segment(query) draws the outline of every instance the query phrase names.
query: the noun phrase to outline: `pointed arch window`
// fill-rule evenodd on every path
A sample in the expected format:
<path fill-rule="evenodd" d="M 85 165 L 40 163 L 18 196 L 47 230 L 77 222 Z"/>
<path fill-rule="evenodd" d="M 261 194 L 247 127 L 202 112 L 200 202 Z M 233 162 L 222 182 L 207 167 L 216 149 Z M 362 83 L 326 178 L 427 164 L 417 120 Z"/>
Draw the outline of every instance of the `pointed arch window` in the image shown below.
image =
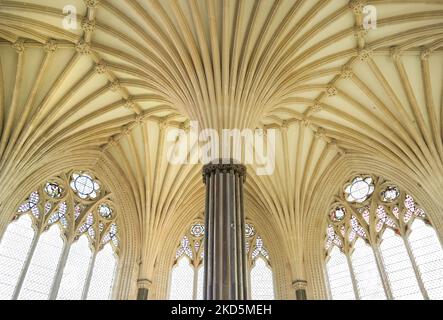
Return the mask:
<path fill-rule="evenodd" d="M 170 299 L 173 300 L 203 300 L 203 282 L 204 270 L 203 261 L 204 255 L 203 251 L 204 245 L 204 238 L 205 228 L 202 222 L 198 222 L 193 224 L 184 237 L 183 237 L 177 250 L 171 278 Z"/>
<path fill-rule="evenodd" d="M 202 222 L 197 222 L 192 225 L 181 241 L 177 250 L 171 275 L 170 300 L 203 300 L 204 260 L 204 241 L 205 229 Z M 258 235 L 254 227 L 251 223 L 245 223 L 246 248 L 248 259 L 248 265 L 250 272 L 249 286 L 250 290 L 250 296 L 255 300 L 270 300 L 274 299 L 274 286 L 273 277 L 269 254 L 264 245 L 263 239 Z"/>
<path fill-rule="evenodd" d="M 73 172 L 69 174 L 62 174 L 38 186 L 18 208 L 17 213 L 0 240 L 0 299 L 15 299 L 32 300 L 54 299 L 69 300 L 92 299 L 107 299 L 111 297 L 112 287 L 117 261 L 119 243 L 115 209 L 112 200 L 112 196 L 93 175 L 85 172 Z"/>
<path fill-rule="evenodd" d="M 330 210 L 325 242 L 326 256 L 326 267 L 331 297 L 337 299 L 443 299 L 443 249 L 436 233 L 424 210 L 416 202 L 412 196 L 406 193 L 394 184 L 379 177 L 367 175 L 356 177 L 346 184 L 342 192 L 337 196 Z"/>
<path fill-rule="evenodd" d="M 250 272 L 250 295 L 253 300 L 274 300 L 274 285 L 272 269 L 270 263 L 270 259 L 269 254 L 264 245 L 263 239 L 258 235 L 253 225 L 249 223 L 245 224 L 246 240 L 246 247 L 248 256 L 248 260 Z"/>

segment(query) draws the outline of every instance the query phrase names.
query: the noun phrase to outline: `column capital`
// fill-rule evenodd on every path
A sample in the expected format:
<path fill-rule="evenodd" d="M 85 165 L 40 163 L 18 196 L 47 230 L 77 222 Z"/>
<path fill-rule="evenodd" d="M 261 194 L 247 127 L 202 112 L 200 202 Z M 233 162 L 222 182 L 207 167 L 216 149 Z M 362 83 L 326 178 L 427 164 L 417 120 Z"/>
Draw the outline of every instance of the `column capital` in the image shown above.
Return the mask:
<path fill-rule="evenodd" d="M 235 160 L 229 159 L 220 159 L 212 162 L 204 166 L 202 171 L 204 184 L 206 181 L 206 177 L 207 177 L 213 174 L 222 172 L 223 173 L 233 172 L 235 174 L 243 178 L 243 183 L 245 180 L 247 171 L 246 166 L 236 162 Z"/>
<path fill-rule="evenodd" d="M 295 288 L 296 299 L 299 300 L 307 300 L 307 292 L 306 294 L 307 288 L 307 281 L 305 280 L 296 280 L 292 283 L 294 290 Z"/>
<path fill-rule="evenodd" d="M 307 288 L 307 281 L 305 280 L 296 280 L 292 282 L 292 284 L 293 288 L 297 291 L 298 290 L 306 290 Z"/>
<path fill-rule="evenodd" d="M 150 288 L 152 285 L 152 281 L 151 281 L 147 279 L 138 279 L 137 281 L 137 285 L 139 289 L 150 289 Z"/>

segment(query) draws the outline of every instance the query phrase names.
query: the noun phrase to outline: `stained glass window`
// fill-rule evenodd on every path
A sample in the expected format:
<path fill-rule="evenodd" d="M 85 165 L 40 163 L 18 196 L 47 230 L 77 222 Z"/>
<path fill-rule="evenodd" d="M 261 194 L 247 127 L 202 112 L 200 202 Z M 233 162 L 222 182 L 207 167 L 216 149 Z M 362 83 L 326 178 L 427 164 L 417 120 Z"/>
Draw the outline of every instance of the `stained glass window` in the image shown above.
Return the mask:
<path fill-rule="evenodd" d="M 93 268 L 91 281 L 90 286 L 87 297 L 88 300 L 107 300 L 111 299 L 112 287 L 116 270 L 116 259 L 114 251 L 111 244 L 107 244 L 97 255 Z"/>
<path fill-rule="evenodd" d="M 171 292 L 170 296 L 171 300 L 193 300 L 193 280 L 195 275 L 194 273 L 194 269 L 191 265 L 188 259 L 184 257 L 179 260 L 177 264 L 173 269 L 172 274 L 172 279 Z"/>
<path fill-rule="evenodd" d="M 272 269 L 269 266 L 267 259 L 261 256 L 256 259 L 253 267 L 251 270 L 251 298 L 254 300 L 274 300 L 274 290 Z"/>
<path fill-rule="evenodd" d="M 336 299 L 345 300 L 355 300 L 355 295 L 353 285 L 351 279 L 348 261 L 346 256 L 340 253 L 340 250 L 335 246 L 330 253 L 329 260 L 327 266 L 328 278 L 329 280 L 332 298 Z"/>
<path fill-rule="evenodd" d="M 203 223 L 199 222 L 192 225 L 189 230 L 182 238 L 176 252 L 175 260 L 171 275 L 170 300 L 203 300 L 204 271 L 203 261 L 204 253 L 204 237 L 205 231 Z M 246 250 L 248 257 L 248 265 L 250 272 L 250 277 L 251 289 L 250 296 L 256 300 L 270 300 L 274 299 L 274 286 L 272 270 L 270 264 L 270 257 L 262 239 L 257 233 L 253 225 L 249 223 L 245 223 L 246 246 Z"/>
<path fill-rule="evenodd" d="M 175 261 L 172 270 L 170 293 L 170 300 L 203 300 L 203 290 L 204 268 L 203 263 L 204 239 L 205 229 L 203 223 L 197 222 L 192 225 L 183 237 L 176 252 Z"/>
<path fill-rule="evenodd" d="M 65 300 L 96 299 L 107 299 L 111 297 L 113 281 L 117 263 L 116 257 L 119 248 L 118 227 L 115 220 L 116 214 L 111 200 L 112 195 L 103 188 L 98 180 L 91 174 L 83 172 L 74 172 L 67 174 L 63 174 L 43 183 L 18 206 L 17 214 L 6 230 L 0 242 L 0 299 L 61 299 Z"/>
<path fill-rule="evenodd" d="M 337 196 L 328 216 L 328 224 L 325 237 L 326 263 L 331 299 L 406 299 L 410 300 L 429 299 L 443 299 L 443 250 L 438 238 L 425 212 L 416 202 L 413 197 L 394 184 L 379 177 L 366 175 L 353 178 Z"/>
<path fill-rule="evenodd" d="M 93 179 L 91 175 L 84 173 L 74 173 L 72 176 L 70 185 L 73 191 L 75 191 L 80 198 L 85 199 L 89 198 L 94 199 L 96 198 L 100 190 L 100 186 L 97 181 Z"/>
<path fill-rule="evenodd" d="M 252 224 L 248 223 L 245 225 L 246 233 L 246 250 L 248 255 L 248 259 L 250 271 L 250 295 L 253 300 L 274 300 L 274 284 L 272 270 L 270 264 L 270 257 L 263 240 L 257 232 Z"/>
<path fill-rule="evenodd" d="M 36 249 L 33 254 L 25 279 L 18 298 L 21 300 L 43 300 L 48 299 L 56 271 L 59 258 L 63 248 L 63 241 L 60 235 L 60 228 L 57 226 L 53 226 L 46 232 L 42 234 L 38 241 Z"/>
<path fill-rule="evenodd" d="M 58 294 L 57 299 L 62 300 L 81 300 L 83 292 L 88 273 L 89 266 L 92 256 L 92 252 L 89 247 L 89 241 L 85 235 L 73 244 L 70 250 L 68 259 L 65 266 Z"/>
<path fill-rule="evenodd" d="M 22 270 L 25 262 L 27 259 L 34 236 L 34 231 L 32 227 L 32 218 L 28 215 L 23 215 L 9 225 L 0 243 L 0 300 L 4 300 L 11 299 L 13 295 Z"/>
<path fill-rule="evenodd" d="M 416 219 L 412 224 L 411 229 L 412 231 L 408 239 L 416 262 L 425 287 L 430 299 L 441 300 L 443 296 L 443 252 L 441 248 L 439 240 L 435 231 L 431 226 L 420 219 Z"/>

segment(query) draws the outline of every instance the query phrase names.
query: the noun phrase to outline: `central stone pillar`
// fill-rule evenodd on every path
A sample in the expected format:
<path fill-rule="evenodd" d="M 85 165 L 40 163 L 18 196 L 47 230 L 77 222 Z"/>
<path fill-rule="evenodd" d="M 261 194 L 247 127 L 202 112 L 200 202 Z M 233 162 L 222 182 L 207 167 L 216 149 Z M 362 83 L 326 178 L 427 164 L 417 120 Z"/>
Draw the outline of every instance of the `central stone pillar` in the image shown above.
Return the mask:
<path fill-rule="evenodd" d="M 243 187 L 246 177 L 246 167 L 231 160 L 219 160 L 203 167 L 203 176 L 206 187 L 205 221 L 206 235 L 204 265 L 205 269 L 204 290 L 204 300 L 246 300 L 248 296 L 248 279 L 245 246 L 245 224 L 243 194 Z"/>

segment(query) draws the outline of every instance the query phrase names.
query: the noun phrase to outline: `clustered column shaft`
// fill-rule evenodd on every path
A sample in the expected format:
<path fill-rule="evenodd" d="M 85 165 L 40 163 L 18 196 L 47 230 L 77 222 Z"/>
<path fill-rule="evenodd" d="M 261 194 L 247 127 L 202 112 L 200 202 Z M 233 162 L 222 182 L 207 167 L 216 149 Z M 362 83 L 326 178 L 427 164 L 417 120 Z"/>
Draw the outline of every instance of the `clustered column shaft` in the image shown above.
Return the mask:
<path fill-rule="evenodd" d="M 205 300 L 246 300 L 248 296 L 248 281 L 245 241 L 245 221 L 243 187 L 246 176 L 246 167 L 240 164 L 234 164 L 233 161 L 220 161 L 206 165 L 203 169 L 203 176 L 206 189 L 205 222 L 206 234 L 204 267 L 205 265 L 204 296 Z"/>

